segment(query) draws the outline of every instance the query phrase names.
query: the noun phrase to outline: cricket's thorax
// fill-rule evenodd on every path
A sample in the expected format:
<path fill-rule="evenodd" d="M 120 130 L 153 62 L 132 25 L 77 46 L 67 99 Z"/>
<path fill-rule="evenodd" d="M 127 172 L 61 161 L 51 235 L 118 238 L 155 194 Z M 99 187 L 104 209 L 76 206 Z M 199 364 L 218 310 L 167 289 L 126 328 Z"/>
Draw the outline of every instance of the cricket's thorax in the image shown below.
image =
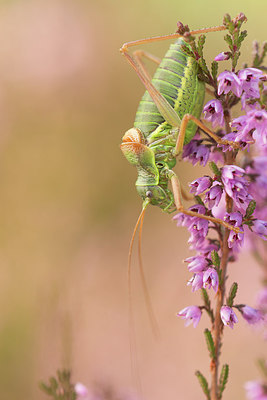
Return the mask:
<path fill-rule="evenodd" d="M 170 157 L 170 153 L 163 148 L 160 159 L 156 158 L 153 149 L 147 145 L 147 141 L 140 130 L 136 128 L 132 128 L 126 132 L 122 139 L 121 150 L 129 162 L 137 167 L 138 177 L 136 183 L 137 191 L 144 201 L 149 200 L 150 204 L 158 206 L 169 213 L 174 210 L 173 196 L 171 192 L 168 188 L 168 182 L 170 178 L 170 171 L 175 162 L 175 157 Z M 156 145 L 157 150 L 159 150 L 158 145 Z M 168 146 L 172 149 L 174 147 Z"/>

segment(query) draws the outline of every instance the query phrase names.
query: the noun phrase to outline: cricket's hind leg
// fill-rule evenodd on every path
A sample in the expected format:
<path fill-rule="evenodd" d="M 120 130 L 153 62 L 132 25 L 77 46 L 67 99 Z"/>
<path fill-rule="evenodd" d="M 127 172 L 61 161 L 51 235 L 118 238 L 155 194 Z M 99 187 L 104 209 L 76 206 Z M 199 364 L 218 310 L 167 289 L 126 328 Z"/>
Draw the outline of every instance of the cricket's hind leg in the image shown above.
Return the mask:
<path fill-rule="evenodd" d="M 137 46 L 148 43 L 183 37 L 184 36 L 178 33 L 162 36 L 158 36 L 124 43 L 120 50 L 130 64 L 134 69 L 142 82 L 146 88 L 157 107 L 160 113 L 165 120 L 170 125 L 174 128 L 179 128 L 181 124 L 181 120 L 180 119 L 175 111 L 164 97 L 155 87 L 152 83 L 150 76 L 144 65 L 142 60 L 142 56 L 145 56 L 147 58 L 152 59 L 152 61 L 159 62 L 155 58 L 148 53 L 141 53 L 135 52 L 132 56 L 129 52 L 129 47 Z M 216 27 L 202 29 L 189 32 L 190 35 L 202 34 L 210 32 L 222 31 L 226 29 L 224 25 Z"/>

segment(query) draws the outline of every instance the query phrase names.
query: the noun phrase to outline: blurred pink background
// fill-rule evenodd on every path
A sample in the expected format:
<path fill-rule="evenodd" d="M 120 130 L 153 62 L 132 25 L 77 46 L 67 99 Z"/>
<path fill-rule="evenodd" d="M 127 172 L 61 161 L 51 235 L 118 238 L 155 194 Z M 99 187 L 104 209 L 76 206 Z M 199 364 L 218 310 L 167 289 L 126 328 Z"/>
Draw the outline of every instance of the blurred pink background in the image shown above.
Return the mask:
<path fill-rule="evenodd" d="M 249 35 L 243 47 L 243 60 L 250 60 L 251 43 L 254 39 L 265 40 L 262 28 L 266 24 L 265 1 L 258 0 L 257 5 L 248 1 L 215 3 L 210 0 L 199 2 L 137 0 L 132 4 L 118 0 L 111 1 L 53 0 L 7 0 L 0 3 L 0 119 L 1 123 L 0 154 L 0 397 L 6 400 L 48 398 L 38 390 L 38 381 L 48 379 L 58 368 L 67 367 L 72 369 L 74 382 L 79 381 L 90 387 L 97 382 L 110 385 L 119 393 L 136 393 L 130 365 L 126 269 L 129 241 L 142 204 L 134 187 L 136 172 L 123 157 L 119 148 L 121 136 L 132 126 L 136 109 L 144 90 L 134 72 L 120 55 L 119 48 L 125 41 L 174 32 L 178 19 L 194 28 L 220 25 L 225 11 L 233 16 L 242 11 L 247 15 Z M 142 385 L 142 398 L 155 400 L 181 398 L 192 400 L 203 397 L 194 373 L 197 368 L 209 377 L 208 355 L 202 333 L 208 321 L 204 316 L 197 329 L 185 328 L 175 315 L 181 308 L 199 302 L 199 294 L 193 294 L 185 284 L 190 275 L 181 261 L 191 254 L 186 243 L 188 236 L 185 229 L 176 227 L 170 216 L 151 206 L 146 216 L 143 237 L 143 254 L 146 273 L 161 332 L 160 340 L 154 341 L 149 324 L 138 274 L 133 279 L 136 326 L 137 354 Z M 258 377 L 255 359 L 266 351 L 260 332 L 251 329 L 241 320 L 234 330 L 225 329 L 222 361 L 230 363 L 230 380 L 223 399 L 244 399 L 244 381 Z M 261 271 L 245 251 L 237 264 L 231 264 L 229 281 L 239 281 L 238 301 L 253 306 L 256 292 L 260 287 Z M 207 43 L 209 61 L 224 49 L 223 34 L 209 35 Z M 185 184 L 202 174 L 204 170 L 185 164 L 176 167 Z M 152 44 L 149 50 L 162 57 L 169 43 Z M 135 250 L 133 262 L 134 271 L 138 266 Z"/>

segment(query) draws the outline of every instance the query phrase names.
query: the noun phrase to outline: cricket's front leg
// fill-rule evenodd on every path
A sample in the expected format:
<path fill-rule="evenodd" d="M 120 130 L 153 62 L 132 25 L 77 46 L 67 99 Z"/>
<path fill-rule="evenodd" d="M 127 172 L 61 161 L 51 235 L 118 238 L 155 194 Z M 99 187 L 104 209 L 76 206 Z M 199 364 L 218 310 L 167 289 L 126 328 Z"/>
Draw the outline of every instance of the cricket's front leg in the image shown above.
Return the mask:
<path fill-rule="evenodd" d="M 173 171 L 169 171 L 171 172 L 171 178 L 170 176 L 175 205 L 177 209 L 177 211 L 192 217 L 195 217 L 207 220 L 216 224 L 218 224 L 229 230 L 233 230 L 236 233 L 242 233 L 242 232 L 239 227 L 235 227 L 218 218 L 213 217 L 208 215 L 200 214 L 196 212 L 189 210 L 185 209 L 182 203 L 181 189 L 181 185 L 179 180 L 178 178 Z"/>

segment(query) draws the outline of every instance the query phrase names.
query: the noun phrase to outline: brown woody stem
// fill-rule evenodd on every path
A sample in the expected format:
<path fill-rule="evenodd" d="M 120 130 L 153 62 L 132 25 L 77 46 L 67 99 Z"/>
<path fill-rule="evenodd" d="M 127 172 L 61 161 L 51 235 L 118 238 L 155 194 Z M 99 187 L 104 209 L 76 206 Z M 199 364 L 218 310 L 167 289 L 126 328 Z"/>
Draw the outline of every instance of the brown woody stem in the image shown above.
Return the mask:
<path fill-rule="evenodd" d="M 224 325 L 223 324 L 220 315 L 220 310 L 224 303 L 225 293 L 225 281 L 227 270 L 228 259 L 229 254 L 228 239 L 230 231 L 226 228 L 223 235 L 222 246 L 222 253 L 220 269 L 221 269 L 221 283 L 218 288 L 216 305 L 215 310 L 215 316 L 214 323 L 212 327 L 212 331 L 213 339 L 215 347 L 215 359 L 211 363 L 210 370 L 211 368 L 211 400 L 219 400 L 218 387 L 218 376 L 219 364 L 220 352 L 222 344 L 222 338 Z M 225 119 L 226 133 L 229 133 L 231 131 L 230 126 L 230 119 L 231 121 L 229 110 L 225 108 L 224 115 Z M 228 151 L 225 156 L 225 165 L 233 164 L 235 160 L 235 155 L 233 151 Z M 226 194 L 226 209 L 229 214 L 232 210 L 233 203 L 231 198 Z"/>

